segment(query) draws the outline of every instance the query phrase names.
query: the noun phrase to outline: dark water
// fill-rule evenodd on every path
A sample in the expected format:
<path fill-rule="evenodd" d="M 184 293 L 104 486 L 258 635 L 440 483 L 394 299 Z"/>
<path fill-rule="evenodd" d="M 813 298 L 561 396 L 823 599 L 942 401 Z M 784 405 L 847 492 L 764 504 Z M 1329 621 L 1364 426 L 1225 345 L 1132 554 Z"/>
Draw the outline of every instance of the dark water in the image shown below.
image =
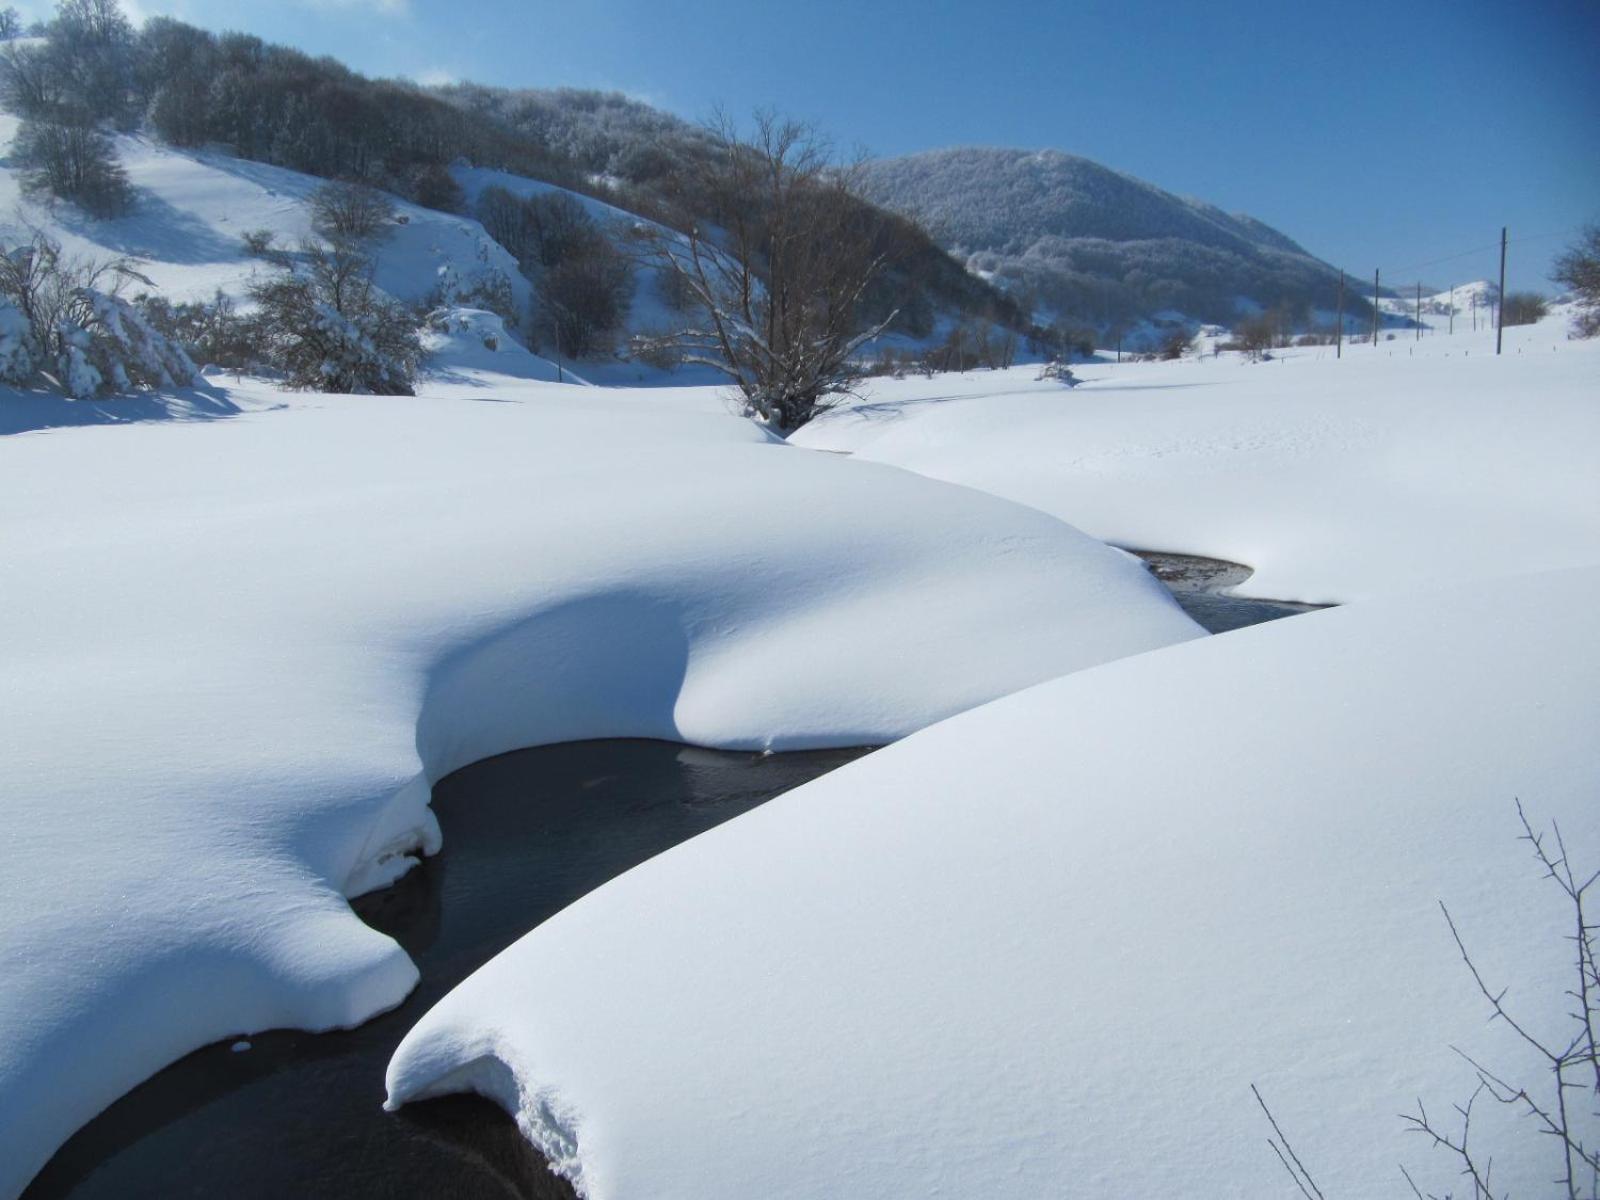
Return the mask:
<path fill-rule="evenodd" d="M 397 1115 L 382 1112 L 384 1070 L 401 1037 L 450 988 L 516 938 L 600 884 L 657 853 L 862 755 L 862 749 L 765 756 L 709 752 L 661 742 L 610 740 L 566 744 L 505 755 L 461 770 L 436 786 L 434 803 L 447 848 L 390 889 L 354 902 L 366 922 L 396 938 L 418 964 L 422 982 L 400 1008 L 347 1033 L 277 1032 L 251 1037 L 249 1051 L 233 1052 L 228 1043 L 203 1048 L 154 1076 L 80 1131 L 60 1150 L 24 1195 L 30 1200 L 52 1197 L 222 1197 L 239 1200 L 309 1197 L 568 1197 L 571 1189 L 551 1175 L 500 1108 L 476 1097 L 455 1097 L 409 1106 Z"/>
<path fill-rule="evenodd" d="M 1156 551 L 1134 551 L 1157 577 L 1165 584 L 1188 615 L 1210 633 L 1221 633 L 1319 609 L 1327 606 L 1276 600 L 1244 598 L 1228 594 L 1228 590 L 1246 581 L 1253 574 L 1249 567 L 1223 560 Z"/>

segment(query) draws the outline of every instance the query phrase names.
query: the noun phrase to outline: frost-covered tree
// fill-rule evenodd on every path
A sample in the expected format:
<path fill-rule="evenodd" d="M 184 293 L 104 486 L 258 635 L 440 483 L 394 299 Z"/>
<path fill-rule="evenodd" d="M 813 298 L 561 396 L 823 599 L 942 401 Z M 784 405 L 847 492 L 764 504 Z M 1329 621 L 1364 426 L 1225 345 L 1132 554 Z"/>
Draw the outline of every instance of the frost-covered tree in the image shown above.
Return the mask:
<path fill-rule="evenodd" d="M 0 11 L 0 40 L 7 41 L 15 40 L 23 35 L 24 26 L 21 15 L 15 7 L 9 6 Z"/>
<path fill-rule="evenodd" d="M 120 295 L 130 281 L 148 282 L 129 259 L 97 261 L 68 258 L 57 242 L 36 231 L 25 244 L 0 248 L 0 377 L 12 384 L 44 382 L 80 399 L 143 388 L 169 388 L 194 384 L 197 370 L 181 347 L 154 327 Z"/>
<path fill-rule="evenodd" d="M 751 137 L 742 137 L 730 120 L 721 117 L 711 130 L 716 150 L 704 162 L 696 190 L 717 205 L 717 225 L 694 223 L 684 237 L 662 232 L 653 246 L 662 268 L 676 274 L 692 300 L 689 322 L 664 338 L 640 339 L 636 350 L 674 349 L 683 361 L 712 366 L 729 376 L 740 390 L 750 415 L 784 433 L 803 425 L 861 378 L 860 350 L 894 318 L 863 327 L 860 305 L 885 259 L 873 252 L 872 232 L 858 198 L 856 173 L 832 165 L 829 146 L 807 125 L 758 112 Z"/>
<path fill-rule="evenodd" d="M 48 43 L 42 50 L 53 72 L 60 76 L 62 92 L 80 121 L 112 120 L 122 126 L 134 118 L 135 32 L 117 0 L 59 0 L 55 17 L 47 31 Z"/>
<path fill-rule="evenodd" d="M 1600 336 L 1600 222 L 1585 228 L 1577 241 L 1557 258 L 1551 278 L 1571 290 L 1579 306 L 1574 322 L 1574 331 L 1581 337 Z"/>
<path fill-rule="evenodd" d="M 383 295 L 372 282 L 372 262 L 349 243 L 308 242 L 301 247 L 301 263 L 292 271 L 257 284 L 252 290 L 260 339 L 266 360 L 284 372 L 290 387 L 316 391 L 410 396 L 423 353 L 413 315 Z"/>

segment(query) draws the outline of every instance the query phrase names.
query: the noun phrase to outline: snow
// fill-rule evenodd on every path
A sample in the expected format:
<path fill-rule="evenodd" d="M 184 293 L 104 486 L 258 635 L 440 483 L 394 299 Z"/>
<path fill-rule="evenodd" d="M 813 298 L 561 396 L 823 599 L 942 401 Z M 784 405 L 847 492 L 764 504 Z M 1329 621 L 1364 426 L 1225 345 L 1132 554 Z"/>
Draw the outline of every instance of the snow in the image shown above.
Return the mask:
<path fill-rule="evenodd" d="M 155 1070 L 198 1046 L 274 1027 L 346 1027 L 400 1002 L 417 976 L 400 947 L 353 916 L 345 897 L 389 883 L 439 840 L 427 803 L 431 783 L 456 767 L 520 746 L 598 736 L 640 736 L 743 749 L 881 743 L 1035 681 L 1200 635 L 1153 579 L 1116 552 L 1038 512 L 888 468 L 793 448 L 727 413 L 716 391 L 632 393 L 465 375 L 419 399 L 296 395 L 212 380 L 213 392 L 82 406 L 58 397 L 0 397 L 35 426 L 128 419 L 118 427 L 52 428 L 0 439 L 0 729 L 0 806 L 10 841 L 0 901 L 0 1195 L 14 1195 L 70 1132 Z M 465 315 L 464 346 L 489 325 Z"/>
<path fill-rule="evenodd" d="M 535 929 L 457 987 L 409 1032 L 388 1069 L 389 1105 L 456 1090 L 480 1091 L 514 1112 L 525 1134 L 592 1200 L 845 1196 L 1281 1196 L 1291 1193 L 1248 1087 L 1256 1083 L 1327 1196 L 1402 1195 L 1401 1163 L 1435 1193 L 1451 1188 L 1459 1165 L 1407 1134 L 1398 1116 L 1421 1097 L 1435 1115 L 1468 1098 L 1474 1078 L 1451 1045 L 1532 1086 L 1543 1072 L 1475 992 L 1437 906 L 1443 899 L 1481 967 L 1538 1032 L 1550 1037 L 1565 1021 L 1570 910 L 1517 840 L 1516 796 L 1537 824 L 1560 820 L 1577 863 L 1598 866 L 1600 647 L 1592 628 L 1599 567 L 1362 603 L 1154 652 L 1055 680 L 949 720 L 769 803 L 614 880 Z M 1493 1151 L 1495 1181 L 1511 1195 L 1544 1193 L 1555 1170 L 1545 1137 L 1480 1105 L 1473 1137 Z"/>
<path fill-rule="evenodd" d="M 1116 545 L 1209 555 L 1249 564 L 1256 572 L 1241 593 L 1309 602 L 1343 602 L 1414 587 L 1600 561 L 1600 341 L 1568 341 L 1564 313 L 1536 325 L 1506 329 L 1506 354 L 1495 358 L 1492 333 L 1442 335 L 1349 346 L 1337 361 L 1331 346 L 1277 351 L 1275 361 L 1250 365 L 1234 354 L 1168 363 L 1092 363 L 1074 367 L 1082 384 L 1069 392 L 1025 366 L 1006 372 L 869 382 L 862 401 L 836 410 L 793 435 L 800 445 L 841 451 L 980 489 L 1034 506 Z"/>
<path fill-rule="evenodd" d="M 0 234 L 13 239 L 24 236 L 26 224 L 42 228 L 72 256 L 106 259 L 127 254 L 141 260 L 155 288 L 174 302 L 209 299 L 219 289 L 238 300 L 246 295 L 252 277 L 272 270 L 264 262 L 245 253 L 243 234 L 265 228 L 277 234 L 275 246 L 287 250 L 312 233 L 309 198 L 325 181 L 304 174 L 215 152 L 182 151 L 141 136 L 117 135 L 114 140 L 118 156 L 137 190 L 134 211 L 111 222 L 89 219 L 67 204 L 45 206 L 24 199 L 15 172 L 0 169 Z M 394 198 L 399 218 L 374 248 L 376 285 L 394 298 L 406 302 L 423 301 L 445 275 L 467 282 L 484 270 L 502 271 L 511 282 L 514 298 L 525 309 L 532 294 L 510 255 L 487 235 L 477 221 L 431 210 Z M 0 114 L 0 145 L 10 145 L 19 124 L 16 117 Z"/>

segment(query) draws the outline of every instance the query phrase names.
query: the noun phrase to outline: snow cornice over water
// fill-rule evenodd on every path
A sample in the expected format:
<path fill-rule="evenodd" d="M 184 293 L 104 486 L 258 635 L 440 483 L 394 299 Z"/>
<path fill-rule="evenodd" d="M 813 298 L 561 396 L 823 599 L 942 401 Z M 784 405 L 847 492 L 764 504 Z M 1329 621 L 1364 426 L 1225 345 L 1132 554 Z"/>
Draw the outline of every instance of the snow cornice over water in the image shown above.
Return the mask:
<path fill-rule="evenodd" d="M 1543 1038 L 1565 1044 L 1571 908 L 1518 841 L 1517 797 L 1540 827 L 1558 820 L 1577 863 L 1599 863 L 1600 640 L 1592 635 L 1598 566 L 1349 606 L 1170 648 L 1055 680 L 949 720 L 770 802 L 619 877 L 547 921 L 458 986 L 406 1036 L 388 1071 L 390 1105 L 452 1091 L 480 1091 L 513 1112 L 526 1135 L 592 1200 L 732 1200 L 803 1197 L 1283 1196 L 1286 1184 L 1250 1087 L 1259 1086 L 1327 1196 L 1400 1194 L 1399 1162 L 1443 1193 L 1459 1170 L 1396 1117 L 1422 1098 L 1432 1113 L 1466 1101 L 1476 1079 L 1453 1045 L 1519 1081 L 1542 1085 L 1548 1067 L 1503 1024 L 1491 1024 L 1437 906 L 1444 900 L 1480 961 Z M 1502 1106 L 1483 1104 L 1472 1127 L 1512 1195 L 1548 1194 L 1550 1141 Z"/>
<path fill-rule="evenodd" d="M 399 1002 L 416 973 L 396 944 L 355 918 L 344 897 L 388 882 L 439 841 L 428 803 L 431 782 L 457 767 L 522 745 L 628 735 L 751 749 L 880 743 L 1042 679 L 1200 635 L 1140 566 L 1043 513 L 900 471 L 783 445 L 726 411 L 719 392 L 621 393 L 504 381 L 497 391 L 456 384 L 428 400 L 293 396 L 248 387 L 230 393 L 231 419 L 56 430 L 0 439 L 0 629 L 0 723 L 9 733 L 0 786 L 12 849 L 0 892 L 0 1195 L 16 1193 L 73 1129 L 156 1069 L 206 1042 L 271 1027 L 347 1027 Z"/>

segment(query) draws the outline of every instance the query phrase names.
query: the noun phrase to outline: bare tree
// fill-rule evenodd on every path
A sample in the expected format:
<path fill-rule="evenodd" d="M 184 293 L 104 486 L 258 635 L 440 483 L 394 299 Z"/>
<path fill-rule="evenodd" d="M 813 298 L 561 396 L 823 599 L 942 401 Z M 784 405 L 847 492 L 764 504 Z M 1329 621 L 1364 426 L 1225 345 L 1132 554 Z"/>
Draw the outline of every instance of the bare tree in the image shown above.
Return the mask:
<path fill-rule="evenodd" d="M 16 8 L 11 5 L 0 11 L 0 40 L 7 41 L 12 41 L 22 36 L 23 30 L 23 24 L 21 16 Z"/>
<path fill-rule="evenodd" d="M 1558 257 L 1551 275 L 1553 280 L 1571 289 L 1578 302 L 1579 310 L 1574 322 L 1574 330 L 1580 338 L 1600 335 L 1600 223 L 1585 228 L 1578 240 Z"/>
<path fill-rule="evenodd" d="M 395 216 L 395 206 L 386 194 L 366 184 L 352 181 L 330 181 L 318 187 L 310 198 L 311 221 L 314 228 L 331 241 L 364 242 L 388 235 Z"/>
<path fill-rule="evenodd" d="M 1401 1115 L 1409 1130 L 1425 1136 L 1432 1148 L 1448 1152 L 1468 1190 L 1461 1200 L 1510 1200 L 1510 1192 L 1496 1189 L 1493 1151 L 1474 1139 L 1474 1116 L 1486 1098 L 1516 1112 L 1554 1147 L 1559 1173 L 1555 1181 L 1564 1200 L 1591 1200 L 1600 1195 L 1600 1148 L 1586 1142 L 1585 1126 L 1592 1133 L 1600 1124 L 1600 937 L 1600 924 L 1592 918 L 1588 905 L 1590 891 L 1600 880 L 1600 870 L 1584 876 L 1573 864 L 1559 826 L 1553 823 L 1548 832 L 1535 832 L 1519 800 L 1516 807 L 1523 841 L 1529 844 L 1543 878 L 1553 881 L 1568 900 L 1570 925 L 1565 940 L 1571 943 L 1575 981 L 1552 998 L 1557 1009 L 1565 1005 L 1569 1032 L 1560 1042 L 1532 1033 L 1529 1018 L 1515 1014 L 1505 1002 L 1509 989 L 1491 987 L 1475 962 L 1448 907 L 1439 904 L 1457 950 L 1475 986 L 1489 1006 L 1493 1020 L 1504 1024 L 1543 1061 L 1549 1073 L 1545 1088 L 1512 1081 L 1456 1047 L 1452 1049 L 1475 1071 L 1476 1083 L 1466 1101 L 1451 1106 L 1452 1117 L 1435 1117 L 1419 1097 L 1415 1112 Z M 1273 1129 L 1269 1145 L 1305 1200 L 1326 1200 L 1254 1084 L 1250 1088 Z M 1400 1171 L 1415 1200 L 1452 1200 L 1456 1192 L 1426 1193 L 1403 1164 Z"/>
<path fill-rule="evenodd" d="M 49 194 L 76 204 L 92 216 L 107 218 L 122 215 L 132 206 L 133 192 L 128 176 L 118 160 L 114 142 L 92 125 L 29 119 L 23 122 L 14 142 L 13 155 L 22 168 L 23 190 L 36 195 Z"/>
<path fill-rule="evenodd" d="M 653 247 L 661 267 L 678 278 L 691 300 L 690 324 L 663 337 L 636 339 L 635 350 L 675 350 L 685 362 L 711 366 L 733 379 L 751 415 L 783 433 L 803 425 L 862 377 L 857 355 L 865 344 L 885 330 L 894 317 L 863 329 L 860 304 L 884 262 L 872 249 L 871 233 L 859 195 L 859 171 L 833 165 L 829 145 L 809 126 L 760 111 L 748 139 L 723 115 L 709 127 L 712 148 L 695 183 L 698 194 L 712 203 L 720 228 L 694 223 L 683 236 L 663 232 Z"/>
<path fill-rule="evenodd" d="M 1588 891 L 1600 880 L 1600 871 L 1582 877 L 1572 863 L 1559 826 L 1553 824 L 1549 833 L 1535 832 L 1519 801 L 1517 811 L 1523 834 L 1544 877 L 1556 883 L 1570 904 L 1575 983 L 1563 996 L 1570 1004 L 1571 1034 L 1561 1043 L 1534 1035 L 1525 1017 L 1515 1015 L 1505 1002 L 1508 988 L 1492 989 L 1476 965 L 1447 906 L 1439 904 L 1461 959 L 1496 1020 L 1506 1025 L 1545 1063 L 1550 1075 L 1547 1089 L 1509 1080 L 1464 1052 L 1455 1051 L 1476 1073 L 1477 1085 L 1466 1103 L 1455 1105 L 1456 1129 L 1449 1128 L 1432 1118 L 1419 1098 L 1416 1113 L 1402 1115 L 1411 1128 L 1457 1159 L 1461 1175 L 1470 1181 L 1474 1200 L 1496 1200 L 1504 1194 L 1493 1191 L 1492 1159 L 1471 1142 L 1473 1106 L 1484 1096 L 1525 1116 L 1539 1133 L 1553 1140 L 1560 1158 L 1560 1195 L 1570 1200 L 1600 1195 L 1600 1148 L 1586 1144 L 1583 1125 L 1600 1121 L 1600 954 L 1596 936 L 1600 929 L 1587 910 Z"/>

